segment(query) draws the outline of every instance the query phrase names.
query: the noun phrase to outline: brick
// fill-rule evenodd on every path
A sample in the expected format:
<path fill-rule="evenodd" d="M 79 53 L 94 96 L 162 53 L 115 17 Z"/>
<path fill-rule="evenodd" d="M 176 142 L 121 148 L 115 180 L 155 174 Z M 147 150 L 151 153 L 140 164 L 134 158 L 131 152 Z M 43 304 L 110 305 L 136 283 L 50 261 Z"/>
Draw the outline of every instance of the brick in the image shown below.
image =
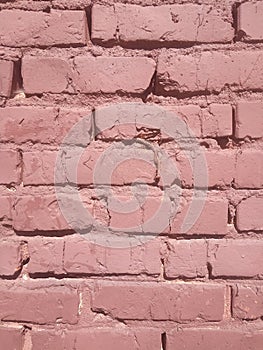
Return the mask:
<path fill-rule="evenodd" d="M 160 340 L 161 338 L 158 330 L 141 328 L 133 329 L 131 328 L 122 330 L 117 328 L 104 328 L 106 327 L 98 329 L 86 328 L 75 331 L 67 331 L 63 333 L 40 330 L 41 331 L 33 330 L 32 335 L 32 342 L 34 350 L 46 350 L 50 349 L 63 350 L 70 350 L 74 348 L 76 350 L 83 350 L 87 348 L 87 344 L 89 344 L 89 350 L 96 350 L 105 348 L 119 350 L 125 349 L 130 350 L 138 349 L 145 350 L 160 350 Z"/>
<path fill-rule="evenodd" d="M 43 150 L 44 151 L 23 152 L 23 162 L 24 166 L 23 171 L 23 185 L 47 185 L 54 184 L 55 180 L 55 175 L 56 159 L 60 152 Z"/>
<path fill-rule="evenodd" d="M 207 350 L 212 349 L 216 350 L 227 349 L 254 350 L 260 350 L 262 347 L 263 333 L 260 331 L 254 331 L 250 332 L 243 329 L 244 328 L 236 329 L 215 329 L 211 328 L 207 329 L 203 328 L 196 328 L 190 329 L 181 329 L 177 331 L 175 330 L 167 333 L 167 349 L 169 350 L 177 348 L 180 349 L 194 349 Z"/>
<path fill-rule="evenodd" d="M 263 202 L 263 198 L 257 197 L 251 197 L 247 199 L 242 201 L 241 202 L 237 207 L 236 222 L 237 229 L 240 231 L 248 231 L 252 230 L 255 231 L 259 231 L 263 230 L 263 218 L 261 214 L 260 209 L 262 208 Z"/>
<path fill-rule="evenodd" d="M 74 68 L 66 59 L 55 57 L 39 57 L 25 56 L 22 65 L 22 73 L 25 92 L 29 94 L 56 93 L 74 93 L 78 91 L 82 93 L 114 93 L 119 92 L 139 94 L 144 92 L 149 86 L 155 70 L 155 63 L 152 59 L 144 57 L 78 57 L 74 58 Z M 134 78 L 130 79 L 131 75 Z"/>
<path fill-rule="evenodd" d="M 212 104 L 207 108 L 201 108 L 196 105 L 185 105 L 179 106 L 173 105 L 157 107 L 148 105 L 147 108 L 136 110 L 130 108 L 126 106 L 120 106 L 101 108 L 97 108 L 95 112 L 95 120 L 97 131 L 97 138 L 104 140 L 121 140 L 127 138 L 144 138 L 150 140 L 159 140 L 173 138 L 179 139 L 193 137 L 199 138 L 204 137 L 222 137 L 232 135 L 232 106 L 228 104 Z M 177 135 L 174 121 L 176 117 L 183 121 L 186 126 L 185 131 L 185 135 Z M 129 108 L 129 118 L 127 121 L 126 113 Z M 148 117 L 150 112 L 151 118 Z M 117 119 L 119 123 L 115 123 Z"/>
<path fill-rule="evenodd" d="M 24 168 L 23 173 L 23 181 L 24 185 L 46 185 L 53 184 L 55 180 L 55 168 L 57 159 L 57 171 L 60 171 L 60 177 L 62 182 L 76 183 L 80 185 L 90 185 L 94 184 L 103 185 L 121 185 L 130 184 L 136 181 L 151 184 L 155 182 L 156 168 L 153 151 L 139 144 L 137 145 L 125 146 L 122 144 L 113 144 L 99 143 L 96 141 L 90 143 L 86 149 L 77 147 L 71 148 L 63 148 L 63 156 L 58 152 L 45 150 L 41 151 L 25 152 L 23 155 Z"/>
<path fill-rule="evenodd" d="M 175 182 L 178 175 L 183 186 L 188 187 L 193 187 L 193 186 L 201 188 L 225 188 L 231 185 L 235 175 L 235 152 L 230 150 L 206 150 L 200 148 L 200 149 L 197 155 L 187 151 L 181 152 L 176 149 L 168 150 L 169 162 L 172 162 L 180 174 L 176 174 L 173 166 L 169 169 L 166 160 L 163 165 L 161 160 L 161 168 L 166 174 L 167 179 L 170 179 L 170 183 Z"/>
<path fill-rule="evenodd" d="M 1 170 L 0 175 L 0 184 L 16 184 L 19 182 L 20 176 L 19 163 L 20 163 L 18 154 L 16 151 L 8 150 L 0 150 L 0 166 Z"/>
<path fill-rule="evenodd" d="M 206 284 L 183 284 L 169 285 L 161 283 L 146 283 L 142 284 L 134 283 L 106 283 L 99 284 L 93 294 L 92 301 L 92 310 L 96 312 L 101 312 L 119 320 L 149 320 L 185 322 L 200 319 L 204 321 L 217 321 L 222 320 L 224 305 L 224 287 Z"/>
<path fill-rule="evenodd" d="M 184 240 L 176 241 L 169 240 L 167 244 L 168 244 L 168 249 L 167 256 L 164 261 L 164 266 L 165 276 L 168 278 L 190 278 L 205 277 L 207 273 L 207 246 L 204 240 L 189 241 Z"/>
<path fill-rule="evenodd" d="M 231 185 L 234 178 L 235 170 L 235 152 L 229 150 L 225 150 L 213 151 L 214 150 L 205 152 L 204 153 L 207 165 L 208 181 L 208 187 L 212 187 L 221 188 L 229 187 Z M 198 170 L 201 171 L 201 169 Z"/>
<path fill-rule="evenodd" d="M 1 298 L 0 307 L 0 317 L 2 321 L 31 322 L 41 324 L 52 324 L 57 322 L 69 324 L 76 324 L 78 320 L 78 315 L 79 297 L 76 291 L 67 287 L 55 287 L 36 289 L 27 289 L 20 287 L 11 289 L 2 288 L 0 291 Z"/>
<path fill-rule="evenodd" d="M 238 7 L 238 30 L 244 41 L 263 41 L 263 26 L 262 22 L 263 8 L 263 1 L 257 1 L 252 3 L 249 2 L 243 3 Z"/>
<path fill-rule="evenodd" d="M 78 231 L 91 229 L 98 222 L 105 226 L 107 222 L 108 224 L 107 209 L 99 200 L 93 199 L 95 194 L 89 190 L 83 193 L 85 194 L 78 193 L 78 196 L 73 195 L 73 193 L 62 193 L 57 190 L 57 196 L 52 194 L 48 195 L 26 195 L 16 197 L 13 204 L 13 210 L 12 214 L 13 220 L 13 226 L 16 231 L 20 232 L 65 231 Z M 85 214 L 87 210 L 87 216 L 83 217 Z"/>
<path fill-rule="evenodd" d="M 92 10 L 92 40 L 97 43 L 110 44 L 116 42 L 123 44 L 137 46 L 143 45 L 147 46 L 152 45 L 163 45 L 170 46 L 179 43 L 186 42 L 190 43 L 201 42 L 228 42 L 233 39 L 234 33 L 231 23 L 223 18 L 222 14 L 218 10 L 214 10 L 209 6 L 203 6 L 191 4 L 154 6 L 145 6 L 122 4 L 117 4 L 110 6 L 95 4 Z"/>
<path fill-rule="evenodd" d="M 59 206 L 57 200 L 55 196 L 32 196 L 28 195 L 16 199 L 14 203 L 13 210 L 13 225 L 15 230 L 23 232 L 38 231 L 58 231 L 69 230 L 70 226 L 65 219 L 60 211 Z"/>
<path fill-rule="evenodd" d="M 13 9 L 11 10 L 2 10 L 0 14 L 0 44 L 3 46 L 17 47 L 32 46 L 41 47 L 45 46 L 66 45 L 85 45 L 87 42 L 87 29 L 86 16 L 84 11 L 60 11 L 52 10 L 49 14 L 41 11 L 24 11 Z"/>
<path fill-rule="evenodd" d="M 203 110 L 202 117 L 202 133 L 203 137 L 220 137 L 231 136 L 233 133 L 232 110 L 232 106 L 229 104 L 211 104 L 208 108 Z"/>
<path fill-rule="evenodd" d="M 19 242 L 5 241 L 1 241 L 0 244 L 0 275 L 3 276 L 12 276 L 21 269 L 21 257 L 20 246 Z"/>
<path fill-rule="evenodd" d="M 159 242 L 155 240 L 146 243 L 139 246 L 123 248 L 113 248 L 96 245 L 81 237 L 67 239 L 65 243 L 64 264 L 65 271 L 70 274 L 86 274 L 105 275 L 118 274 L 137 275 L 142 274 L 160 276 L 161 264 L 159 248 Z"/>
<path fill-rule="evenodd" d="M 182 204 L 179 203 L 179 206 L 175 214 L 172 216 L 170 224 L 171 224 L 171 234 L 187 234 L 191 235 L 195 234 L 202 235 L 225 235 L 228 231 L 227 222 L 228 224 L 228 202 L 224 199 L 216 198 L 208 196 L 208 197 L 203 199 L 195 198 L 190 201 L 186 200 L 188 199 L 182 201 Z M 190 205 L 193 205 L 191 213 L 188 212 Z"/>
<path fill-rule="evenodd" d="M 20 328 L 5 327 L 1 327 L 0 330 L 0 338 L 1 346 L 6 350 L 22 350 L 23 348 L 23 336 L 22 327 Z"/>
<path fill-rule="evenodd" d="M 45 238 L 39 237 L 41 238 L 36 238 L 28 241 L 28 250 L 30 259 L 27 267 L 27 271 L 31 274 L 47 274 L 45 273 L 54 274 L 64 274 L 63 265 L 63 259 L 64 239 L 53 239 Z"/>
<path fill-rule="evenodd" d="M 263 103 L 259 102 L 247 102 L 243 101 L 238 103 L 236 109 L 236 123 L 235 136 L 241 139 L 246 137 L 257 138 L 263 138 Z"/>
<path fill-rule="evenodd" d="M 233 292 L 233 317 L 244 320 L 254 320 L 259 319 L 263 317 L 263 290 L 262 286 L 239 286 L 238 284 L 236 292 Z"/>
<path fill-rule="evenodd" d="M 0 60 L 0 96 L 6 97 L 10 97 L 12 88 L 13 75 L 14 67 L 14 63 L 11 61 L 4 60 Z"/>
<path fill-rule="evenodd" d="M 122 187 L 120 191 L 117 191 L 107 194 L 107 205 L 109 216 L 109 221 L 111 229 L 118 232 L 125 233 L 131 232 L 133 233 L 159 234 L 163 232 L 167 232 L 169 225 L 169 221 L 172 203 L 169 197 L 164 194 L 161 190 L 156 187 L 149 186 L 147 187 L 134 186 L 131 191 L 131 187 Z"/>
<path fill-rule="evenodd" d="M 248 278 L 261 277 L 263 274 L 263 244 L 259 240 L 251 239 L 247 240 L 235 239 L 236 240 L 210 241 L 209 244 L 209 262 L 211 266 L 212 276 L 217 277 L 235 277 Z"/>
<path fill-rule="evenodd" d="M 219 92 L 226 88 L 230 88 L 234 91 L 238 91 L 254 89 L 262 89 L 263 69 L 263 51 L 227 52 L 216 51 L 216 52 L 207 51 L 199 54 L 183 56 L 177 53 L 161 54 L 158 61 L 157 74 L 157 94 L 174 95 L 192 92 L 196 93 L 205 92 Z M 216 65 L 217 69 L 213 69 Z"/>
<path fill-rule="evenodd" d="M 63 140 L 75 124 L 79 123 L 79 128 L 71 132 L 68 138 L 68 142 L 76 143 L 76 139 L 79 144 L 88 144 L 90 137 L 90 129 L 91 125 L 90 110 L 80 109 L 62 109 L 33 107 L 10 107 L 0 108 L 0 136 L 1 142 L 13 142 L 19 144 L 27 142 L 37 143 L 52 144 L 60 145 Z"/>
<path fill-rule="evenodd" d="M 128 105 L 124 104 L 102 108 L 97 108 L 95 111 L 95 121 L 98 139 L 107 140 L 122 140 L 128 138 L 138 138 L 148 140 L 159 140 L 175 138 L 177 139 L 202 136 L 202 126 L 200 118 L 201 112 L 201 108 L 195 105 L 177 106 L 173 105 L 167 106 L 147 105 L 139 107 L 135 105 Z M 182 123 L 178 126 L 174 123 L 177 117 Z M 127 118 L 127 113 L 129 113 L 129 118 Z"/>
<path fill-rule="evenodd" d="M 242 150 L 238 153 L 237 158 L 236 168 L 235 183 L 236 188 L 263 188 L 263 151 L 259 150 L 248 149 L 246 150 Z"/>
<path fill-rule="evenodd" d="M 0 219 L 11 219 L 11 197 L 4 196 L 0 196 Z"/>

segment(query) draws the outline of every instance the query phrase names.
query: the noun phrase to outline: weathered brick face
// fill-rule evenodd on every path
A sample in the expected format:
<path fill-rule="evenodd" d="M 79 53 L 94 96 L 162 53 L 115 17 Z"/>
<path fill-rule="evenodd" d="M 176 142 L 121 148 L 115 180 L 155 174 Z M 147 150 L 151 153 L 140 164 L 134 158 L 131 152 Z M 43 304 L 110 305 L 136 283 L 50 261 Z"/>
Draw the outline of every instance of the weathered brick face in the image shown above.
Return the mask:
<path fill-rule="evenodd" d="M 263 350 L 263 25 L 263 1 L 159 0 L 54 0 L 46 1 L 0 0 L 0 334 L 0 350 L 230 350 Z"/>

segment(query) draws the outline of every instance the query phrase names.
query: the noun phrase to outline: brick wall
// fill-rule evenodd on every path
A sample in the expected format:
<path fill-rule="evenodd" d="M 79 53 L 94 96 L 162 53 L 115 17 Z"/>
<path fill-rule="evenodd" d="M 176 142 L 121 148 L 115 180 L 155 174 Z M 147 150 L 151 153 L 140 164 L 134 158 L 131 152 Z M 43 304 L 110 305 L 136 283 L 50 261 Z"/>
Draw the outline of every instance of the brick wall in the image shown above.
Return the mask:
<path fill-rule="evenodd" d="M 165 0 L 93 0 L 0 0 L 0 321 L 0 348 L 6 350 L 120 350 L 205 350 L 210 349 L 261 350 L 263 345 L 263 212 L 263 1 Z M 176 139 L 170 136 L 175 126 L 182 122 L 189 128 L 199 154 L 192 157 L 193 143 L 180 134 Z M 196 218 L 190 213 L 193 201 L 200 210 Z M 151 220 L 161 206 L 161 220 Z M 85 208 L 83 213 L 78 207 L 80 198 Z M 85 222 L 85 212 L 95 221 Z M 125 244 L 121 247 L 115 246 L 119 239 Z M 102 235 L 104 244 L 96 242 Z M 168 163 L 162 156 L 163 151 L 167 155 Z M 85 228 L 82 233 L 75 226 Z M 114 207 L 116 198 L 120 206 Z"/>

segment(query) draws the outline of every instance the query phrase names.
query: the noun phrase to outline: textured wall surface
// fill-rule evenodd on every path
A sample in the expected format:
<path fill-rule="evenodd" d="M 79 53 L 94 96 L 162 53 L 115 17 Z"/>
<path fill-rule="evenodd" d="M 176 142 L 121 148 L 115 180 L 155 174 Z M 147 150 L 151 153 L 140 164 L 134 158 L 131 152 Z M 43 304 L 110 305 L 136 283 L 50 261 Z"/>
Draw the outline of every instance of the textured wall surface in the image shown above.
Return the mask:
<path fill-rule="evenodd" d="M 263 1 L 205 0 L 46 0 L 0 0 L 0 346 L 4 350 L 233 350 L 263 350 L 263 341 L 263 73 Z M 167 118 L 156 110 L 157 106 L 162 110 L 171 111 L 192 130 L 196 148 L 201 152 L 192 159 L 190 143 L 181 135 L 175 140 L 167 135 Z M 76 221 L 84 220 L 78 209 L 77 199 L 66 190 L 75 184 L 86 211 L 97 221 L 87 226 L 91 239 L 75 231 Z M 125 206 L 134 197 L 137 202 L 136 210 L 121 211 L 113 207 L 115 197 Z M 129 109 L 124 113 L 120 103 L 136 103 L 144 113 L 140 119 Z M 111 229 L 105 244 L 93 243 L 106 227 Z M 194 220 L 189 212 L 193 199 L 202 210 Z M 131 244 L 124 236 L 148 237 L 143 244 Z M 178 170 L 178 174 L 164 162 L 161 156 L 162 150 Z M 161 219 L 144 226 L 154 215 L 162 204 Z M 111 244 L 113 237 L 121 237 L 125 245 L 118 248 Z M 94 172 L 99 159 L 104 160 L 97 170 L 98 180 L 94 181 Z M 113 163 L 117 165 L 109 178 L 105 177 Z M 66 217 L 59 203 L 58 189 L 60 199 L 70 217 Z M 75 160 L 79 149 L 83 151 L 77 166 Z M 199 156 L 205 160 L 207 175 L 199 160 Z M 193 173 L 193 163 L 199 178 L 196 183 Z M 147 195 L 143 196 L 142 182 L 147 190 Z M 175 126 L 175 122 L 168 125 L 168 132 Z M 187 229 L 182 222 L 193 223 Z M 77 123 L 81 126 L 78 130 L 72 129 Z M 145 121 L 154 127 L 141 125 Z M 179 198 L 174 194 L 180 188 Z"/>

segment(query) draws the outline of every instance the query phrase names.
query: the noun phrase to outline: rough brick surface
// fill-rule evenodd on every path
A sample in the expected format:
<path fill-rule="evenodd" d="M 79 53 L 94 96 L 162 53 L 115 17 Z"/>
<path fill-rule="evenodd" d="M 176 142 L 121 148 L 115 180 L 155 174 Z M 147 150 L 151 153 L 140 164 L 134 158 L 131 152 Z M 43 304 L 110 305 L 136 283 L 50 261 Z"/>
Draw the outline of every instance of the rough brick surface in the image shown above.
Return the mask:
<path fill-rule="evenodd" d="M 20 175 L 21 171 L 19 168 L 19 164 L 20 162 L 18 152 L 9 150 L 0 150 L 0 165 L 1 169 L 0 178 L 0 182 L 1 184 L 5 184 L 18 183 L 20 179 Z"/>
<path fill-rule="evenodd" d="M 21 253 L 20 246 L 19 242 L 12 241 L 8 242 L 7 241 L 4 241 L 0 242 L 0 275 L 3 276 L 12 276 L 21 269 L 21 262 L 22 258 Z"/>
<path fill-rule="evenodd" d="M 149 243 L 139 246 L 128 248 L 118 248 L 120 249 L 107 248 L 93 244 L 82 238 L 74 238 L 66 241 L 64 255 L 64 269 L 67 273 L 74 274 L 90 274 L 107 275 L 116 274 L 137 275 L 141 274 L 154 275 L 159 275 L 161 270 L 161 258 L 158 259 L 160 248 L 158 241 L 150 241 Z"/>
<path fill-rule="evenodd" d="M 28 272 L 31 274 L 39 274 L 43 273 L 56 274 L 63 274 L 63 261 L 64 239 L 54 239 L 44 238 L 40 238 L 36 238 L 28 242 L 28 250 L 30 258 L 28 265 Z"/>
<path fill-rule="evenodd" d="M 175 285 L 149 284 L 141 285 L 123 284 L 115 285 L 106 284 L 99 285 L 97 290 L 95 290 L 92 303 L 92 310 L 105 313 L 122 320 L 168 320 L 180 322 L 193 321 L 199 318 L 208 321 L 218 321 L 222 319 L 223 311 L 224 289 L 222 286 L 206 285 L 201 284 L 193 285 Z"/>
<path fill-rule="evenodd" d="M 249 137 L 254 138 L 263 138 L 263 122 L 262 118 L 263 112 L 263 103 L 257 101 L 253 102 L 242 101 L 237 104 L 236 113 L 236 129 L 235 133 L 236 137 L 241 138 Z"/>
<path fill-rule="evenodd" d="M 238 29 L 241 33 L 240 34 L 245 41 L 259 41 L 263 40 L 263 28 L 262 21 L 263 9 L 263 5 L 262 1 L 257 1 L 253 3 L 248 2 L 241 4 L 238 8 Z"/>
<path fill-rule="evenodd" d="M 0 44 L 4 46 L 13 46 L 17 47 L 30 46 L 43 46 L 66 45 L 85 45 L 87 40 L 87 29 L 85 11 L 51 11 L 50 13 L 29 11 L 9 10 L 2 10 L 0 16 Z"/>
<path fill-rule="evenodd" d="M 248 1 L 182 0 L 40 0 L 0 0 L 0 340 L 0 350 L 180 350 L 262 350 L 263 289 L 263 215 L 263 84 L 263 0 Z"/>
<path fill-rule="evenodd" d="M 71 93 L 78 91 L 82 93 L 112 93 L 121 92 L 138 94 L 142 93 L 149 87 L 155 68 L 155 62 L 151 59 L 143 57 L 75 57 L 73 66 L 66 59 L 54 57 L 34 57 L 26 56 L 23 60 L 22 72 L 25 90 L 27 94 L 58 93 L 66 92 Z M 30 79 L 33 73 L 36 79 Z M 134 79 L 129 79 L 131 74 Z"/>
<path fill-rule="evenodd" d="M 207 246 L 205 241 L 201 240 L 196 242 L 186 241 L 180 241 L 176 242 L 170 241 L 168 243 L 168 253 L 164 263 L 165 275 L 169 278 L 175 278 L 182 277 L 189 278 L 204 277 L 207 273 Z"/>
<path fill-rule="evenodd" d="M 135 5 L 121 4 L 116 4 L 111 6 L 101 5 L 94 5 L 92 13 L 92 38 L 95 42 L 104 43 L 119 42 L 125 44 L 133 43 L 147 46 L 151 43 L 169 45 L 169 43 L 184 42 L 228 42 L 232 40 L 233 36 L 233 29 L 228 21 L 224 21 L 223 16 L 217 10 L 213 11 L 209 6 L 201 6 L 192 4 L 184 5 L 166 5 L 158 7 L 148 6 L 144 7 Z"/>
<path fill-rule="evenodd" d="M 253 277 L 261 277 L 263 272 L 262 266 L 263 256 L 262 254 L 263 248 L 261 241 L 250 239 L 252 240 L 243 240 L 238 239 L 234 240 L 227 240 L 218 242 L 213 240 L 209 242 L 209 261 L 211 268 L 211 272 L 214 277 L 226 276 L 235 277 L 233 276 L 250 278 Z"/>
<path fill-rule="evenodd" d="M 11 61 L 4 60 L 0 60 L 0 96 L 9 97 L 11 93 L 12 87 L 13 73 L 14 67 L 14 63 Z"/>
<path fill-rule="evenodd" d="M 257 319 L 262 318 L 263 314 L 263 291 L 262 286 L 255 285 L 251 287 L 241 286 L 237 286 L 236 291 L 233 292 L 233 314 L 236 318 L 244 320 L 253 320 Z"/>
<path fill-rule="evenodd" d="M 23 348 L 23 339 L 22 330 L 21 328 L 1 327 L 0 330 L 0 337 L 1 345 L 3 349 L 10 350 L 22 350 Z"/>
<path fill-rule="evenodd" d="M 260 208 L 262 208 L 263 202 L 263 198 L 261 197 L 251 197 L 249 198 L 244 200 L 238 205 L 237 210 L 237 222 L 236 220 L 237 229 L 241 231 L 261 231 L 263 228 L 263 218 L 260 211 Z"/>
<path fill-rule="evenodd" d="M 174 220 L 171 220 L 171 234 L 178 234 L 182 233 L 192 235 L 198 234 L 199 235 L 225 235 L 227 232 L 228 208 L 228 204 L 226 200 L 218 200 L 214 198 L 203 200 L 204 199 L 195 198 L 192 203 L 194 203 L 196 209 L 193 210 L 189 217 L 188 211 L 190 206 L 190 202 L 182 202 L 184 203 L 181 210 L 179 206 L 178 213 L 175 215 Z M 200 210 L 198 215 L 196 210 Z M 214 217 L 216 212 L 217 217 L 218 218 Z"/>
<path fill-rule="evenodd" d="M 205 92 L 219 92 L 225 88 L 229 87 L 235 91 L 244 90 L 253 90 L 262 89 L 262 82 L 263 51 L 245 51 L 242 55 L 238 52 L 225 53 L 221 51 L 213 52 L 208 52 L 203 52 L 198 55 L 191 55 L 185 56 L 178 54 L 162 54 L 159 59 L 157 70 L 157 80 L 158 78 L 157 91 L 161 94 L 174 94 L 190 92 L 196 93 Z"/>
<path fill-rule="evenodd" d="M 57 322 L 64 323 L 73 324 L 77 323 L 78 317 L 78 312 L 79 298 L 77 292 L 69 288 L 63 287 L 51 288 L 46 289 L 42 288 L 37 290 L 33 290 L 20 288 L 6 290 L 1 288 L 0 316 L 2 321 L 12 321 L 29 322 L 43 324 L 52 324 Z"/>
<path fill-rule="evenodd" d="M 160 333 L 154 329 L 148 329 L 122 330 L 118 328 L 114 329 L 100 328 L 102 329 L 95 329 L 74 331 L 68 332 L 62 336 L 58 331 L 57 333 L 50 331 L 34 331 L 32 335 L 32 341 L 34 349 L 37 350 L 60 349 L 71 350 L 73 347 L 77 350 L 84 350 L 88 344 L 90 350 L 96 350 L 105 348 L 120 350 L 124 348 L 128 350 L 140 349 L 143 350 L 159 350 L 161 341 Z"/>
<path fill-rule="evenodd" d="M 29 142 L 36 143 L 60 145 L 71 129 L 78 122 L 82 123 L 80 128 L 69 137 L 68 138 L 69 144 L 72 139 L 76 140 L 77 139 L 79 143 L 88 143 L 90 137 L 89 135 L 91 122 L 90 115 L 91 111 L 88 109 L 61 109 L 46 107 L 48 108 L 39 108 L 31 106 L 29 107 L 12 107 L 0 108 L 0 132 L 1 142 L 13 142 L 19 144 Z"/>
<path fill-rule="evenodd" d="M 246 149 L 248 150 L 241 151 L 237 156 L 236 168 L 235 181 L 235 186 L 238 188 L 263 188 L 263 152 L 260 150 Z"/>
<path fill-rule="evenodd" d="M 193 329 L 186 329 L 179 331 L 175 331 L 168 334 L 167 348 L 172 349 L 176 347 L 188 349 L 198 349 L 207 350 L 212 348 L 216 350 L 220 350 L 223 348 L 244 350 L 248 349 L 252 350 L 260 350 L 262 342 L 263 337 L 262 332 L 244 332 L 242 328 L 236 330 L 226 329 L 215 329 L 195 328 Z"/>

